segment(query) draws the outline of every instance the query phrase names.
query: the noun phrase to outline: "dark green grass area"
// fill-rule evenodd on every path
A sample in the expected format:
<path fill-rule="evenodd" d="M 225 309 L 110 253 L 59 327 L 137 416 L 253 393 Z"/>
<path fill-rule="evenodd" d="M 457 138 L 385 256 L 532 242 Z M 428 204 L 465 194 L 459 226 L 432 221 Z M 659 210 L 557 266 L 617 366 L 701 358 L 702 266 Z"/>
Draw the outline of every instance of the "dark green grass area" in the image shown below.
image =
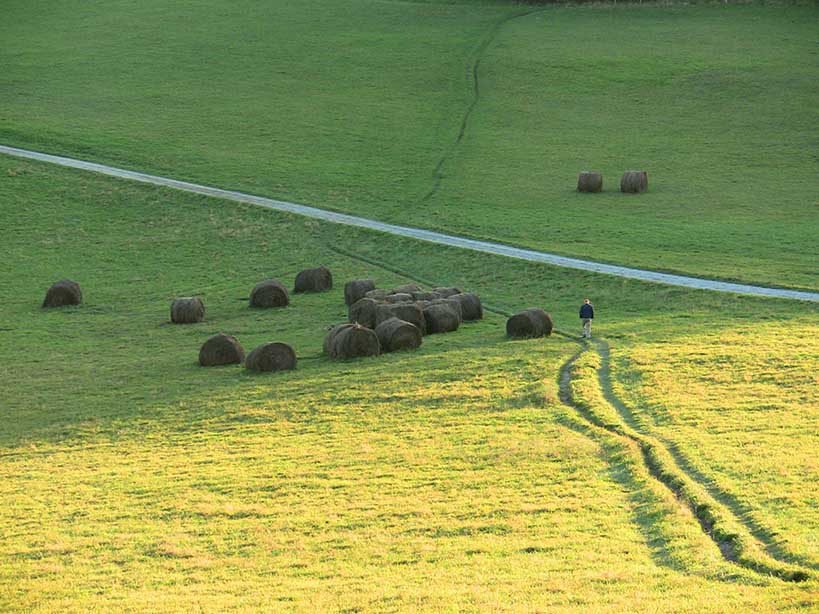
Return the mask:
<path fill-rule="evenodd" d="M 270 3 L 209 1 L 168 5 L 154 0 L 132 3 L 6 3 L 1 29 L 0 142 L 75 156 L 373 217 L 616 263 L 761 284 L 819 289 L 815 235 L 819 222 L 815 194 L 819 60 L 816 51 L 816 6 L 537 7 L 532 5 L 369 2 Z M 620 172 L 637 167 L 649 171 L 649 193 L 636 197 L 616 193 Z M 580 196 L 573 191 L 579 170 L 602 170 L 606 193 Z M 461 142 L 455 145 L 465 114 L 475 101 Z M 438 190 L 426 201 L 439 164 L 441 181 Z M 480 56 L 477 102 L 472 69 Z"/>

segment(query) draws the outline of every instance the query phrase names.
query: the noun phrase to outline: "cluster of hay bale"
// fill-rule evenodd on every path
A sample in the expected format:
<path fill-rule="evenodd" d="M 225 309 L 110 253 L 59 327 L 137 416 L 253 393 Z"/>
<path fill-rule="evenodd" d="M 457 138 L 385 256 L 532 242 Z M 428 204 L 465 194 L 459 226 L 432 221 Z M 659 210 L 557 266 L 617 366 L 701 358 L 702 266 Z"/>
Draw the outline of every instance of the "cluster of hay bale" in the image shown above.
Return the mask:
<path fill-rule="evenodd" d="M 477 320 L 483 318 L 483 308 L 479 297 L 475 294 L 462 292 L 459 288 L 443 287 L 425 290 L 416 284 L 404 284 L 391 289 L 377 288 L 372 280 L 352 280 L 345 285 L 345 302 L 348 306 L 348 323 L 335 326 L 325 337 L 324 352 L 332 358 L 344 358 L 388 352 L 416 349 L 421 345 L 423 335 L 455 332 L 464 320 Z M 362 331 L 372 331 L 380 346 L 379 352 L 374 351 L 371 337 Z M 349 336 L 351 340 L 354 334 L 362 346 L 348 347 L 353 341 L 339 341 Z M 357 327 L 358 333 L 350 333 L 351 327 Z"/>
<path fill-rule="evenodd" d="M 647 171 L 625 171 L 622 176 L 620 184 L 620 191 L 624 193 L 641 193 L 647 190 Z M 594 193 L 602 192 L 603 187 L 603 179 L 601 173 L 589 171 L 583 171 L 578 175 L 577 192 Z"/>
<path fill-rule="evenodd" d="M 222 333 L 210 337 L 201 347 L 199 354 L 199 365 L 204 366 L 217 366 L 244 363 L 246 369 L 261 372 L 266 372 L 295 369 L 297 361 L 296 354 L 292 347 L 284 343 L 276 342 L 266 343 L 257 347 L 245 356 L 244 348 L 235 337 Z"/>

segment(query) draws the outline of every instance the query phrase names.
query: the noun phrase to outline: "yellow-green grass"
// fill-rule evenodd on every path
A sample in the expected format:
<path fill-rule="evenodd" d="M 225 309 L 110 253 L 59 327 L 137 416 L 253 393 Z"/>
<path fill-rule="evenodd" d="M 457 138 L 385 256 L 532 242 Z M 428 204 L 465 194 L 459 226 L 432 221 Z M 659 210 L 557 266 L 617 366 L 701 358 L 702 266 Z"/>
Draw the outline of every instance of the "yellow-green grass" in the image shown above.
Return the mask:
<path fill-rule="evenodd" d="M 60 153 L 370 216 L 616 263 L 765 284 L 819 289 L 814 235 L 819 223 L 815 192 L 819 65 L 815 55 L 816 4 L 539 7 L 508 2 L 420 3 L 365 0 L 310 2 L 206 0 L 171 4 L 157 0 L 53 3 L 6 1 L 0 27 L 0 142 Z M 617 194 L 618 176 L 628 167 L 648 170 L 650 191 L 638 197 Z M 575 194 L 576 174 L 585 168 L 604 172 L 606 192 L 598 195 Z M 425 201 L 440 164 L 440 189 Z M 475 98 L 474 68 L 479 58 L 479 98 Z M 468 109 L 463 140 L 455 145 Z"/>
<path fill-rule="evenodd" d="M 813 312 L 806 313 L 806 318 L 785 323 L 735 326 L 715 314 L 712 330 L 680 337 L 625 345 L 614 353 L 615 391 L 628 401 L 635 424 L 643 431 L 656 433 L 675 451 L 682 462 L 711 487 L 714 494 L 742 514 L 753 527 L 773 544 L 771 550 L 812 568 L 819 569 L 819 464 L 817 457 L 819 394 L 819 333 Z"/>
<path fill-rule="evenodd" d="M 592 288 L 605 335 L 639 348 L 647 330 L 638 310 L 665 309 L 667 317 L 648 332 L 672 336 L 709 328 L 715 311 L 737 325 L 756 317 L 817 328 L 816 312 L 793 303 L 731 298 L 584 275 L 326 225 L 267 211 L 0 157 L 0 213 L 6 224 L 0 298 L 0 406 L 4 410 L 0 428 L 0 604 L 5 611 L 94 611 L 129 610 L 464 611 L 771 611 L 816 608 L 816 582 L 788 583 L 727 563 L 687 509 L 649 475 L 632 446 L 593 426 L 558 400 L 558 370 L 578 346 L 564 337 L 510 343 L 503 335 L 503 318 L 493 314 L 453 334 L 426 337 L 420 352 L 340 363 L 319 356 L 324 328 L 344 318 L 340 285 L 347 278 L 373 275 L 382 286 L 405 280 L 395 270 L 480 291 L 487 303 L 508 309 L 537 303 L 550 309 L 563 329 L 575 324 L 577 299 Z M 204 370 L 195 364 L 199 343 L 217 330 L 236 334 L 248 349 L 269 339 L 291 342 L 302 359 L 296 372 L 251 376 L 237 366 Z M 244 300 L 255 281 L 273 275 L 289 283 L 300 268 L 323 263 L 333 268 L 337 286 L 332 293 L 297 297 L 282 311 L 252 312 Z M 76 278 L 84 287 L 85 303 L 78 308 L 45 311 L 38 307 L 47 284 L 60 277 Z M 171 297 L 199 293 L 208 305 L 206 323 L 176 327 L 166 322 Z M 776 451 L 789 442 L 771 437 L 767 444 Z M 361 253 L 370 263 L 338 252 Z"/>

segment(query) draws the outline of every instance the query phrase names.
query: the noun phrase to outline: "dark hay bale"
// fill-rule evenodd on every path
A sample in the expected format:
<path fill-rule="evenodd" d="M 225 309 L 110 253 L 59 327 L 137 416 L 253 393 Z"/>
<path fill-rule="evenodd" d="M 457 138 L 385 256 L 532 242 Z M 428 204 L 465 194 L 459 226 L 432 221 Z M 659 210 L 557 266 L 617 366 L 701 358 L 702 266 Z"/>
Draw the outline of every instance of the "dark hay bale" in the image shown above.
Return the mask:
<path fill-rule="evenodd" d="M 331 352 L 334 339 L 337 334 L 343 330 L 354 326 L 354 323 L 341 323 L 330 328 L 324 339 L 323 344 L 323 352 L 329 355 Z"/>
<path fill-rule="evenodd" d="M 394 303 L 409 302 L 413 301 L 413 295 L 406 293 L 396 293 L 388 296 L 384 299 L 388 303 Z"/>
<path fill-rule="evenodd" d="M 274 342 L 264 344 L 256 348 L 249 353 L 245 361 L 245 368 L 251 370 L 265 372 L 287 370 L 291 370 L 296 368 L 297 358 L 295 353 L 291 346 L 284 343 Z"/>
<path fill-rule="evenodd" d="M 187 297 L 185 298 L 178 298 L 173 301 L 171 307 L 171 322 L 185 324 L 203 322 L 205 315 L 205 307 L 202 301 L 199 297 Z"/>
<path fill-rule="evenodd" d="M 332 289 L 332 275 L 329 269 L 323 266 L 321 267 L 303 270 L 297 274 L 294 285 L 294 293 L 313 292 L 324 292 Z"/>
<path fill-rule="evenodd" d="M 441 304 L 449 306 L 456 314 L 458 316 L 459 322 L 463 322 L 463 313 L 461 304 L 459 300 L 449 297 L 451 298 L 438 299 L 430 303 L 433 304 Z"/>
<path fill-rule="evenodd" d="M 328 355 L 332 358 L 355 358 L 369 356 L 376 356 L 380 354 L 381 349 L 378 337 L 373 330 L 356 324 L 341 325 L 334 328 L 328 335 L 332 335 L 332 339 L 327 345 L 329 349 Z"/>
<path fill-rule="evenodd" d="M 81 289 L 78 283 L 71 280 L 62 280 L 56 282 L 48 289 L 42 305 L 43 308 L 61 307 L 71 305 L 79 305 L 82 301 L 82 294 Z"/>
<path fill-rule="evenodd" d="M 383 302 L 392 292 L 387 289 L 378 288 L 369 291 L 365 293 L 365 298 L 371 298 L 379 302 Z"/>
<path fill-rule="evenodd" d="M 376 309 L 376 325 L 377 325 L 391 318 L 395 317 L 410 323 L 416 326 L 420 330 L 422 334 L 426 334 L 426 329 L 423 311 L 419 306 L 414 303 L 399 303 L 395 304 L 379 304 Z"/>
<path fill-rule="evenodd" d="M 353 280 L 346 283 L 344 289 L 345 304 L 351 306 L 360 299 L 365 297 L 367 292 L 375 289 L 375 285 L 374 281 L 370 279 L 364 280 Z"/>
<path fill-rule="evenodd" d="M 348 320 L 352 323 L 358 323 L 368 328 L 375 328 L 376 324 L 376 309 L 379 303 L 373 299 L 364 297 L 349 307 L 348 314 Z"/>
<path fill-rule="evenodd" d="M 250 307 L 257 308 L 262 308 L 283 307 L 289 305 L 289 294 L 285 286 L 279 281 L 275 279 L 270 279 L 260 282 L 253 288 L 250 299 Z"/>
<path fill-rule="evenodd" d="M 446 304 L 439 303 L 437 304 L 432 304 L 424 310 L 427 334 L 444 333 L 456 331 L 460 324 L 460 319 L 452 307 Z"/>
<path fill-rule="evenodd" d="M 542 309 L 538 308 L 528 308 L 514 315 L 507 320 L 506 329 L 508 336 L 519 338 L 533 338 L 545 336 L 549 336 L 552 332 L 554 327 L 552 317 Z"/>
<path fill-rule="evenodd" d="M 395 318 L 391 318 L 381 323 L 374 329 L 377 336 L 383 352 L 391 352 L 403 350 L 409 350 L 418 348 L 422 342 L 422 335 L 420 330 L 414 324 Z"/>
<path fill-rule="evenodd" d="M 400 294 L 398 293 L 410 294 L 421 291 L 421 288 L 416 284 L 405 284 L 396 287 L 392 289 L 392 294 Z"/>
<path fill-rule="evenodd" d="M 584 171 L 579 174 L 577 185 L 577 191 L 582 192 L 596 193 L 602 191 L 603 183 L 602 173 Z"/>
<path fill-rule="evenodd" d="M 239 364 L 244 360 L 245 352 L 243 348 L 235 337 L 220 333 L 209 338 L 202 346 L 199 353 L 199 364 L 202 366 L 212 366 L 230 364 Z"/>
<path fill-rule="evenodd" d="M 431 301 L 444 297 L 436 292 L 424 291 L 420 291 L 411 293 L 414 300 L 419 301 Z"/>
<path fill-rule="evenodd" d="M 442 297 L 445 298 L 458 294 L 462 293 L 461 289 L 454 287 L 437 287 L 432 290 L 438 294 Z"/>
<path fill-rule="evenodd" d="M 482 319 L 483 313 L 482 303 L 478 295 L 471 293 L 461 293 L 448 297 L 460 301 L 462 312 L 462 319 L 465 321 L 469 321 Z"/>
<path fill-rule="evenodd" d="M 626 193 L 641 193 L 647 190 L 647 172 L 643 171 L 625 171 L 621 179 L 620 187 L 620 191 Z"/>

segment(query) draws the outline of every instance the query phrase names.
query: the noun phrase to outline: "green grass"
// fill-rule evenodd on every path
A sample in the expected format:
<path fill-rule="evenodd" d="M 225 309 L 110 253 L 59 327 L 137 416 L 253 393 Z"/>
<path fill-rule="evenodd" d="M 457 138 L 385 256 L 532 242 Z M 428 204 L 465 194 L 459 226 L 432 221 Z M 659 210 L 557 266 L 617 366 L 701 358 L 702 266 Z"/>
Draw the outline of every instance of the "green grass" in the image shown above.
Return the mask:
<path fill-rule="evenodd" d="M 245 610 L 265 608 L 300 611 L 533 611 L 794 611 L 817 607 L 817 582 L 787 583 L 727 563 L 684 506 L 649 475 L 633 446 L 592 425 L 558 400 L 558 369 L 578 348 L 565 337 L 511 343 L 504 338 L 503 318 L 493 314 L 450 335 L 427 336 L 419 352 L 340 363 L 319 356 L 324 329 L 345 316 L 340 285 L 349 277 L 372 276 L 385 287 L 407 279 L 394 271 L 479 291 L 487 304 L 505 310 L 536 304 L 549 308 L 561 329 L 576 327 L 579 298 L 591 293 L 600 314 L 595 330 L 639 358 L 664 338 L 669 344 L 715 332 L 714 313 L 722 314 L 721 327 L 754 336 L 753 322 L 765 321 L 817 335 L 819 316 L 813 306 L 666 288 L 469 253 L 37 164 L 0 157 L 0 214 L 7 224 L 0 292 L 0 379 L 0 404 L 6 417 L 0 424 L 0 609 L 11 611 Z M 235 334 L 248 349 L 269 339 L 290 342 L 301 359 L 296 372 L 252 376 L 238 367 L 203 369 L 194 364 L 200 343 L 219 330 Z M 332 267 L 338 288 L 328 294 L 297 296 L 286 310 L 260 312 L 248 309 L 245 299 L 256 280 L 275 275 L 289 284 L 298 269 L 322 263 Z M 66 276 L 82 283 L 86 302 L 78 308 L 44 311 L 38 306 L 49 283 Z M 168 325 L 169 301 L 176 295 L 203 295 L 208 319 L 199 326 Z M 787 433 L 771 427 L 765 434 L 766 451 L 810 463 L 817 433 L 806 430 L 803 447 L 793 450 Z M 808 501 L 816 486 L 807 475 L 800 483 L 768 483 L 783 496 Z M 747 346 L 729 357 L 735 367 L 759 375 L 766 370 Z M 794 359 L 780 391 L 812 374 L 810 360 Z M 778 528 L 800 540 L 801 506 Z M 701 437 L 708 461 L 725 451 L 723 444 Z M 735 392 L 736 430 L 742 427 L 740 396 Z M 759 513 L 778 518 L 762 497 Z M 759 347 L 774 341 L 758 335 Z"/>
<path fill-rule="evenodd" d="M 56 3 L 6 2 L 1 27 L 0 142 L 56 152 L 375 217 L 611 262 L 763 284 L 819 289 L 814 236 L 819 220 L 814 194 L 819 99 L 816 92 L 815 6 L 794 6 L 548 7 L 525 17 L 510 18 L 536 9 L 516 4 L 368 2 L 271 3 L 210 1 L 167 4 L 155 1 L 94 3 L 71 1 Z M 635 198 L 614 191 L 625 167 L 649 171 L 650 193 Z M 573 192 L 577 172 L 586 167 L 604 171 L 606 193 L 583 197 Z M 472 68 L 483 43 L 489 43 L 480 61 L 480 93 L 460 146 L 454 146 L 463 117 L 473 100 Z M 435 183 L 434 168 L 443 157 L 441 188 L 428 200 L 422 200 Z"/>

